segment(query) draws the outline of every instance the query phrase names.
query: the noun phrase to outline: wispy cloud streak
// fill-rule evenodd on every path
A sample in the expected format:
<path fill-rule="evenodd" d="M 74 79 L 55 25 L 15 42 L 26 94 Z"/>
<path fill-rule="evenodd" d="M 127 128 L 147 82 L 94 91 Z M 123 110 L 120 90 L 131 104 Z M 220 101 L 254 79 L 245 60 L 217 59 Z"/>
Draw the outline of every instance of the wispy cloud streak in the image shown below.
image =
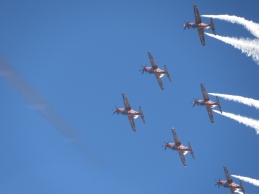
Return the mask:
<path fill-rule="evenodd" d="M 212 93 L 207 93 L 210 95 L 217 96 L 222 98 L 226 100 L 230 100 L 244 104 L 250 106 L 252 106 L 258 109 L 259 107 L 259 100 L 255 100 L 251 98 L 246 98 L 241 96 L 231 95 L 226 94 Z"/>
<path fill-rule="evenodd" d="M 251 56 L 254 61 L 258 64 L 259 64 L 259 40 L 257 39 L 253 39 L 255 40 L 241 38 L 227 37 L 222 36 L 218 35 L 215 36 L 215 35 L 208 33 L 204 33 L 207 35 L 211 37 L 215 38 L 224 42 L 231 45 L 240 50 L 248 56 Z"/>
<path fill-rule="evenodd" d="M 230 175 L 233 177 L 237 178 L 241 180 L 252 184 L 256 186 L 259 186 L 259 180 L 254 179 L 247 177 L 245 177 L 237 175 Z"/>
<path fill-rule="evenodd" d="M 249 127 L 254 128 L 257 134 L 259 134 L 259 120 L 257 120 L 250 118 L 239 115 L 237 115 L 230 113 L 226 112 L 222 112 L 222 114 L 218 111 L 216 110 L 212 110 L 215 112 L 222 115 L 232 119 L 240 123 L 244 124 Z"/>
<path fill-rule="evenodd" d="M 78 131 L 73 127 L 64 119 L 60 117 L 60 116 L 52 107 L 43 97 L 39 92 L 23 79 L 15 70 L 11 68 L 11 66 L 0 57 L 0 78 L 2 77 L 25 99 L 26 99 L 29 104 L 34 108 L 50 123 L 54 126 L 54 128 L 61 132 L 65 136 L 67 141 L 71 142 L 85 154 L 92 161 L 96 164 L 103 166 L 103 162 L 92 152 L 90 148 L 82 138 L 78 135 Z"/>
<path fill-rule="evenodd" d="M 242 25 L 256 37 L 259 38 L 259 24 L 256 23 L 252 21 L 247 20 L 244 18 L 236 16 L 222 15 L 202 15 L 202 17 L 207 17 L 212 18 L 210 17 L 217 19 L 223 20 L 229 22 L 238 24 Z"/>

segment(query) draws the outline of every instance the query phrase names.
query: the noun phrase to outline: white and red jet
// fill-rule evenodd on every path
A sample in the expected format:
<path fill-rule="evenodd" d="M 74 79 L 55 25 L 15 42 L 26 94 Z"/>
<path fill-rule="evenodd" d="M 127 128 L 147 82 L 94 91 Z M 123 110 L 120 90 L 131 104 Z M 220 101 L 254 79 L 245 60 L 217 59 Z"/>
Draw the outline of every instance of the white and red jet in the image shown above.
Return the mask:
<path fill-rule="evenodd" d="M 124 103 L 125 108 L 116 108 L 113 114 L 117 113 L 118 114 L 127 115 L 131 125 L 133 131 L 137 131 L 136 130 L 134 119 L 136 119 L 139 115 L 144 123 L 145 123 L 144 116 L 143 111 L 142 113 L 142 109 L 139 105 L 139 112 L 136 111 L 131 108 L 129 101 L 128 101 L 126 96 L 125 93 L 122 93 L 122 95 Z"/>
<path fill-rule="evenodd" d="M 218 107 L 221 113 L 222 113 L 221 104 L 220 104 L 218 96 L 216 96 L 216 101 L 218 102 L 214 102 L 209 99 L 208 94 L 205 89 L 204 84 L 201 83 L 200 85 L 201 87 L 203 98 L 203 100 L 201 100 L 197 99 L 193 101 L 193 108 L 195 105 L 202 106 L 206 106 L 207 111 L 210 119 L 211 123 L 214 123 L 213 113 L 212 112 L 212 107 L 213 109 L 216 105 Z"/>
<path fill-rule="evenodd" d="M 189 147 L 186 147 L 182 145 L 178 136 L 176 133 L 175 129 L 173 128 L 172 127 L 172 132 L 174 139 L 175 143 L 169 143 L 169 142 L 164 144 L 163 147 L 165 147 L 164 151 L 165 149 L 166 151 L 166 148 L 172 149 L 173 150 L 178 151 L 179 155 L 184 166 L 186 167 L 185 155 L 186 155 L 189 151 L 194 159 L 195 159 L 192 147 L 191 146 L 190 142 L 188 142 Z"/>
<path fill-rule="evenodd" d="M 210 24 L 206 24 L 202 22 L 197 6 L 198 5 L 194 5 L 194 10 L 195 22 L 188 22 L 185 24 L 184 25 L 184 30 L 187 26 L 188 30 L 190 28 L 195 28 L 199 31 L 198 32 L 201 42 L 202 45 L 205 46 L 204 29 L 211 28 L 213 32 L 214 35 L 216 35 L 215 28 L 212 18 L 210 18 Z"/>
<path fill-rule="evenodd" d="M 226 166 L 223 166 L 227 181 L 225 180 L 218 180 L 216 184 L 215 185 L 215 186 L 218 185 L 218 187 L 223 186 L 225 188 L 229 188 L 231 192 L 231 194 L 240 193 L 240 190 L 242 190 L 243 194 L 245 194 L 245 191 L 241 181 L 240 179 L 240 185 L 237 184 L 233 182 L 233 181 L 228 171 Z"/>
<path fill-rule="evenodd" d="M 149 50 L 148 55 L 150 60 L 151 66 L 152 67 L 144 67 L 139 71 L 142 71 L 142 75 L 145 71 L 146 72 L 150 74 L 154 74 L 155 75 L 159 85 L 162 90 L 164 90 L 164 87 L 161 79 L 164 75 L 168 75 L 167 76 L 170 82 L 172 82 L 170 76 L 170 75 L 167 69 L 166 65 L 164 65 L 165 70 L 161 70 L 156 64 L 155 60 L 154 60 L 152 55 L 150 51 Z"/>

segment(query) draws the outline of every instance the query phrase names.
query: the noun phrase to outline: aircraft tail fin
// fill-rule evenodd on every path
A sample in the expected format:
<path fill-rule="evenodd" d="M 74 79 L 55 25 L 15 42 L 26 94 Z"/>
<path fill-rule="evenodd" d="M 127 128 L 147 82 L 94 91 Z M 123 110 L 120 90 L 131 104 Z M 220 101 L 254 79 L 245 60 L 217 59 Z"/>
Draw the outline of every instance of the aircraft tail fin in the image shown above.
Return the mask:
<path fill-rule="evenodd" d="M 212 18 L 210 18 L 210 24 L 213 34 L 216 35 L 214 23 Z"/>
<path fill-rule="evenodd" d="M 168 78 L 171 83 L 172 81 L 170 77 L 170 75 L 166 66 L 165 64 L 164 66 L 164 70 L 165 68 L 166 75 Z"/>
<path fill-rule="evenodd" d="M 239 180 L 240 182 L 240 186 L 243 193 L 244 194 L 245 194 L 245 191 L 241 180 Z"/>
<path fill-rule="evenodd" d="M 142 109 L 140 105 L 139 108 L 139 113 L 142 115 L 140 115 L 143 122 L 145 123 L 144 115 Z"/>
<path fill-rule="evenodd" d="M 190 142 L 188 142 L 188 147 L 189 145 L 190 152 L 193 158 L 194 159 L 195 159 L 193 150 L 191 146 Z"/>
<path fill-rule="evenodd" d="M 218 96 L 216 96 L 216 100 L 218 104 L 218 108 L 221 113 L 222 113 L 222 110 L 220 102 Z"/>

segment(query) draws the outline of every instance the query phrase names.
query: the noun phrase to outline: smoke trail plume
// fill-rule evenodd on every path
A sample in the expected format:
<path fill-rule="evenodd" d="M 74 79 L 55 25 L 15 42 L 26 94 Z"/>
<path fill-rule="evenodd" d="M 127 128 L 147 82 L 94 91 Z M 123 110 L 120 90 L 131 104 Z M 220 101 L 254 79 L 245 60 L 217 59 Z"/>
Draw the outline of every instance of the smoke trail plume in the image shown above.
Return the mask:
<path fill-rule="evenodd" d="M 226 100 L 230 100 L 244 104 L 250 106 L 252 106 L 258 109 L 259 107 L 259 100 L 255 100 L 251 98 L 246 98 L 241 96 L 231 95 L 226 94 L 212 93 L 208 93 L 209 95 L 216 96 L 220 97 Z"/>
<path fill-rule="evenodd" d="M 212 34 L 208 33 L 204 33 L 207 35 L 222 41 L 226 43 L 231 45 L 240 50 L 248 56 L 251 56 L 254 61 L 258 64 L 259 64 L 259 40 L 257 39 L 253 39 L 255 40 L 240 38 L 241 39 L 230 37 L 225 37 L 217 35 L 216 36 Z"/>
<path fill-rule="evenodd" d="M 222 112 L 222 115 L 223 115 L 236 121 L 240 123 L 244 124 L 249 127 L 254 128 L 257 134 L 259 134 L 259 120 L 256 120 L 249 118 L 239 115 L 237 115 L 230 113 L 226 112 Z M 219 111 L 216 110 L 212 110 L 215 112 L 219 114 L 221 114 Z"/>
<path fill-rule="evenodd" d="M 247 177 L 240 176 L 236 175 L 230 175 L 233 177 L 237 178 L 241 180 L 252 184 L 256 186 L 259 186 L 259 180 L 254 179 Z"/>
<path fill-rule="evenodd" d="M 255 36 L 258 38 L 259 38 L 259 24 L 256 23 L 252 21 L 247 20 L 244 18 L 235 16 L 223 15 L 202 15 L 202 17 L 206 17 L 218 19 L 227 21 L 232 23 L 236 23 L 242 25 Z"/>

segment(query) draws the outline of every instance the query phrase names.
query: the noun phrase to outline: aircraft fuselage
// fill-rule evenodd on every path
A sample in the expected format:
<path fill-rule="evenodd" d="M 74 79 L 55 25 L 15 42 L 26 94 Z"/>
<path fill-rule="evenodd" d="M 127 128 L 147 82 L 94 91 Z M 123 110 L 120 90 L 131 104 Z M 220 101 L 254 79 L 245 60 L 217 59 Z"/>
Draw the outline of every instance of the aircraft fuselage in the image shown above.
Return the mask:
<path fill-rule="evenodd" d="M 185 24 L 185 27 L 189 28 L 202 29 L 206 29 L 211 28 L 211 25 L 209 24 L 203 23 L 203 22 L 198 24 L 194 22 L 190 22 L 190 23 Z"/>
<path fill-rule="evenodd" d="M 214 107 L 219 105 L 219 103 L 211 101 L 212 100 L 207 101 L 201 100 L 195 100 L 194 103 L 195 105 L 202 106 L 210 106 L 211 108 L 215 108 Z"/>
<path fill-rule="evenodd" d="M 141 69 L 143 70 L 143 71 L 148 73 L 151 74 L 159 74 L 160 78 L 164 76 L 165 73 L 166 75 L 166 71 L 162 70 L 163 69 L 158 68 L 154 70 L 153 71 L 152 67 L 145 67 Z"/>
<path fill-rule="evenodd" d="M 165 144 L 166 147 L 173 150 L 178 151 L 178 150 L 189 151 L 190 149 L 186 147 L 181 144 L 178 145 L 174 143 L 169 143 Z"/>
<path fill-rule="evenodd" d="M 127 110 L 124 108 L 116 108 L 116 110 L 115 110 L 117 114 L 128 115 L 134 115 L 135 120 L 139 115 L 142 115 L 140 113 L 132 109 L 128 110 Z"/>
<path fill-rule="evenodd" d="M 217 182 L 218 184 L 219 185 L 225 187 L 223 188 L 234 189 L 236 193 L 238 191 L 241 190 L 241 186 L 233 182 L 231 183 L 226 182 L 228 181 L 221 180 Z"/>

